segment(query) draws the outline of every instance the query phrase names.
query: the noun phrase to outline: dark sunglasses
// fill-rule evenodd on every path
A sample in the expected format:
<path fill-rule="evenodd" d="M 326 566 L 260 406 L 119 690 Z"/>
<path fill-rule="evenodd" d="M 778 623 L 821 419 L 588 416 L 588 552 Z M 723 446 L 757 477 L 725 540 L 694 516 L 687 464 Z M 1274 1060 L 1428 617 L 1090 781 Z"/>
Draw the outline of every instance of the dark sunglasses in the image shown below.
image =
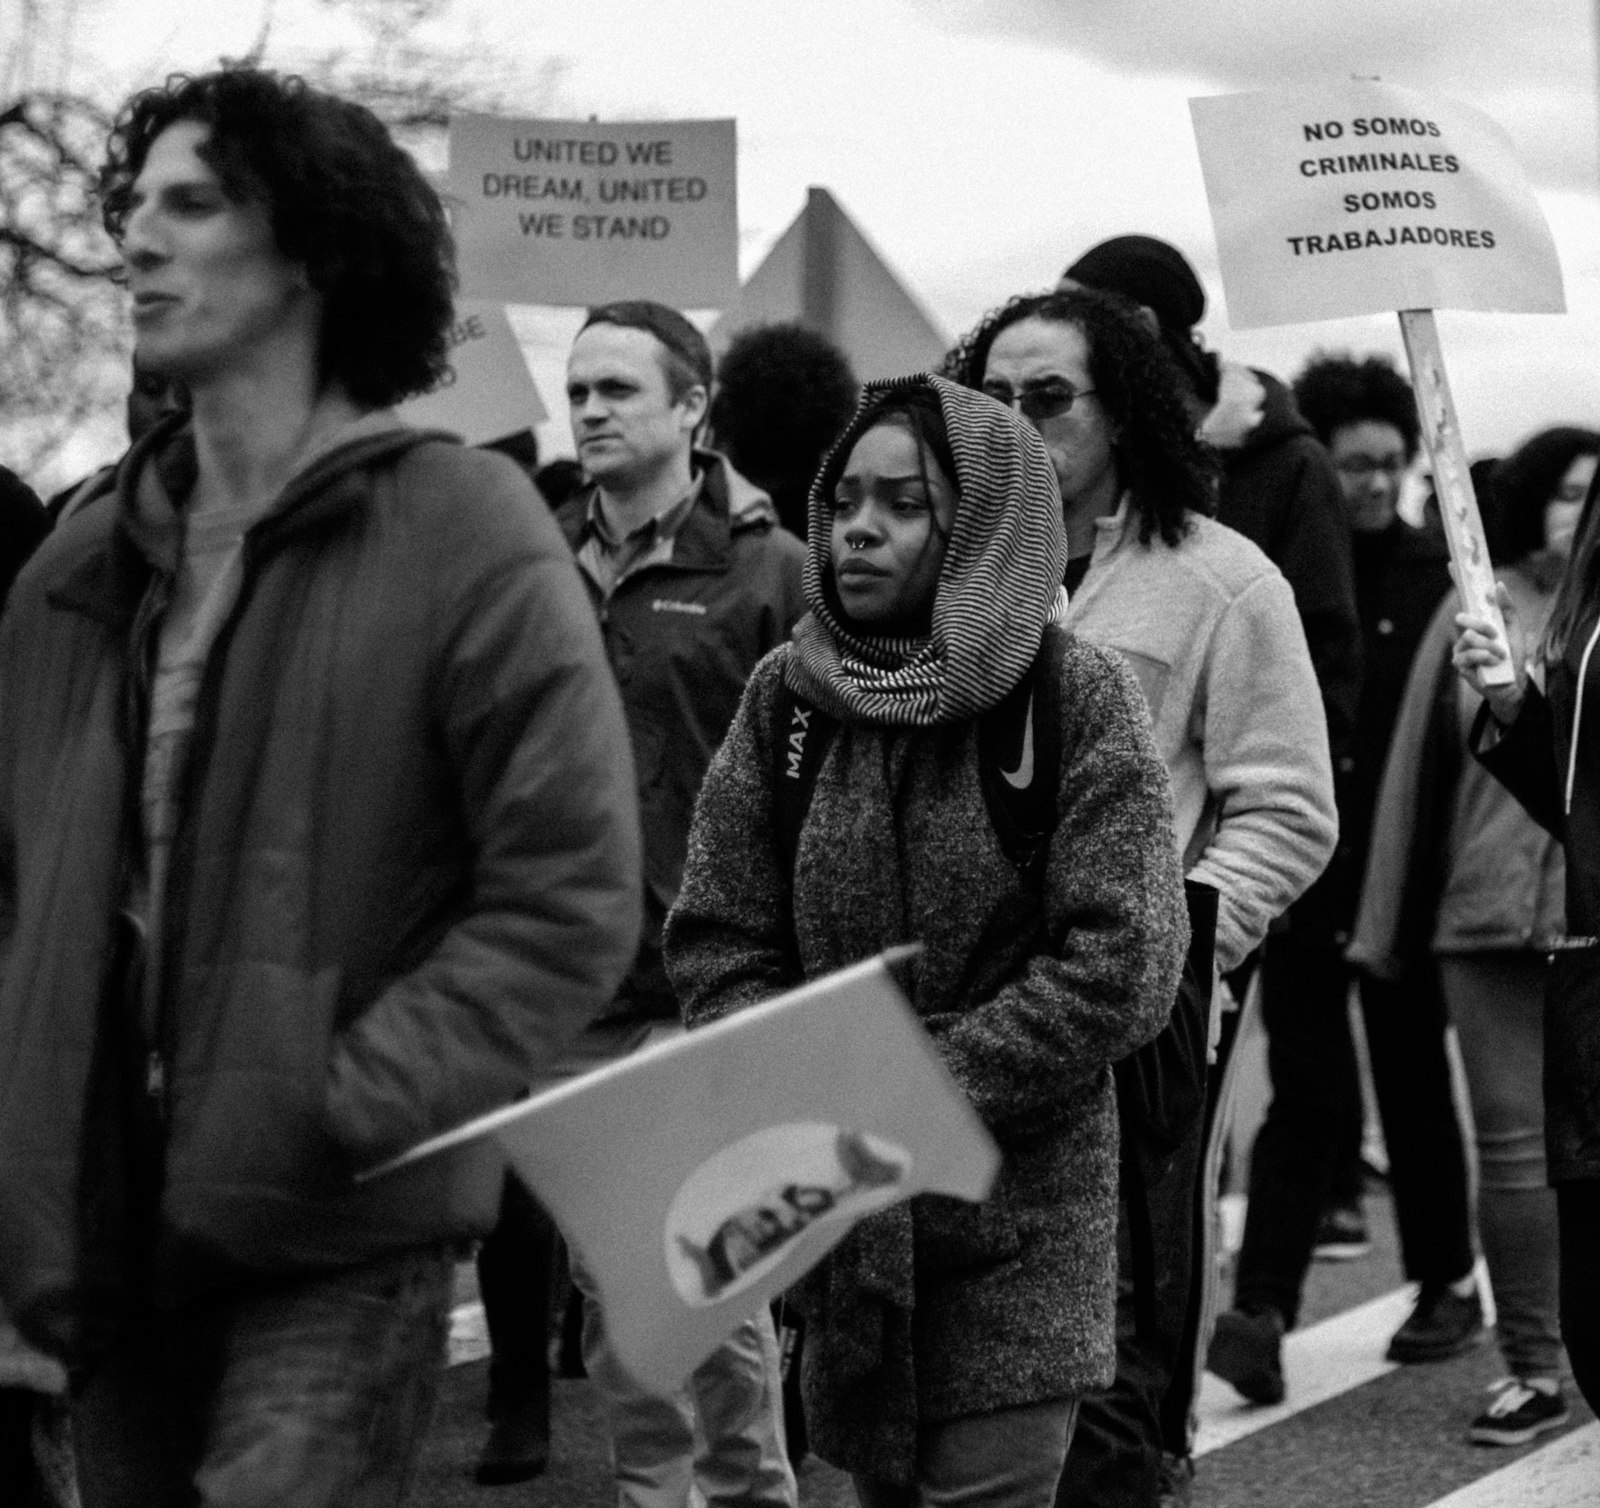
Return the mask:
<path fill-rule="evenodd" d="M 1003 385 L 983 387 L 984 393 L 1007 407 L 1019 410 L 1024 417 L 1034 424 L 1059 417 L 1069 413 L 1078 399 L 1095 393 L 1096 389 L 1077 390 L 1066 384 L 1051 384 L 1024 388 L 1018 393 Z"/>

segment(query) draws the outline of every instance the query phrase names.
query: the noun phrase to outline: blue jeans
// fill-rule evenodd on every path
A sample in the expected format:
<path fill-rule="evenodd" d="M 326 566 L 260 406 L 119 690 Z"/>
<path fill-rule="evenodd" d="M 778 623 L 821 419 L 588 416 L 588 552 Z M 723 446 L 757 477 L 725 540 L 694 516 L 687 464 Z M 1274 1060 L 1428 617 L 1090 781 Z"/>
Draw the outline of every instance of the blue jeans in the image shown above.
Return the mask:
<path fill-rule="evenodd" d="M 453 1261 L 449 1248 L 438 1246 L 391 1255 L 354 1270 L 278 1281 L 178 1311 L 143 1314 L 78 1389 L 73 1416 L 83 1508 L 253 1508 L 292 1503 L 298 1508 L 387 1508 L 400 1503 L 431 1413 L 444 1360 Z"/>
<path fill-rule="evenodd" d="M 862 1474 L 851 1476 L 861 1508 L 1051 1508 L 1072 1438 L 1078 1407 L 1077 1398 L 1067 1398 L 961 1418 L 918 1428 L 916 1482 L 910 1486 L 892 1485 Z"/>

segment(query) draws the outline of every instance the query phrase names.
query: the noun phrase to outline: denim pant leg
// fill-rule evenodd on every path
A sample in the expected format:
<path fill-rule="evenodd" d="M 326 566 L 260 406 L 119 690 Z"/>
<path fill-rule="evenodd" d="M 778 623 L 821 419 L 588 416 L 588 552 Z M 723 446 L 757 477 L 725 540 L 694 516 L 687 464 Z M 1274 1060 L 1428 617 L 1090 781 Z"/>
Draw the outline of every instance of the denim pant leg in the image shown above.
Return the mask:
<path fill-rule="evenodd" d="M 1252 1152 L 1245 1231 L 1237 1269 L 1235 1307 L 1248 1310 L 1269 1306 L 1281 1313 L 1287 1328 L 1294 1325 L 1319 1223 L 1341 1156 L 1361 1131 L 1360 1081 L 1348 1013 L 1348 971 L 1335 949 L 1308 947 L 1287 932 L 1267 939 L 1262 966 L 1262 1019 L 1266 1030 L 1272 1099 Z"/>
<path fill-rule="evenodd" d="M 1470 1274 L 1475 1262 L 1465 1143 L 1455 1103 L 1445 1032 L 1448 1020 L 1436 973 L 1420 968 L 1408 979 L 1395 984 L 1360 975 L 1360 996 L 1379 1113 L 1390 1163 L 1390 1178 L 1404 1274 L 1411 1281 L 1445 1285 Z"/>
<path fill-rule="evenodd" d="M 576 1251 L 571 1256 L 573 1280 L 584 1296 L 584 1360 L 589 1379 L 601 1397 L 609 1434 L 618 1508 L 688 1508 L 697 1479 L 708 1504 L 747 1504 L 754 1508 L 795 1508 L 799 1495 L 784 1443 L 778 1352 L 770 1314 L 766 1308 L 738 1328 L 673 1395 L 664 1397 L 642 1389 L 624 1369 L 610 1344 L 595 1282 Z"/>
<path fill-rule="evenodd" d="M 1479 1228 L 1495 1301 L 1497 1339 L 1509 1371 L 1520 1377 L 1556 1377 L 1560 1369 L 1558 1236 L 1555 1193 L 1547 1184 L 1542 1093 L 1544 958 L 1533 952 L 1494 952 L 1440 957 L 1439 968 L 1443 993 L 1458 1034 L 1472 1108 L 1479 1163 Z"/>
<path fill-rule="evenodd" d="M 298 1508 L 388 1508 L 401 1502 L 431 1414 L 444 1361 L 452 1262 L 447 1248 L 410 1250 L 342 1273 L 278 1282 L 178 1313 L 149 1315 L 88 1382 L 76 1402 L 75 1421 L 84 1508 L 201 1504 L 208 1508 L 259 1508 L 291 1502 Z"/>
<path fill-rule="evenodd" d="M 918 1429 L 917 1482 L 909 1487 L 891 1485 L 868 1476 L 851 1476 L 861 1508 L 1049 1508 L 1073 1437 L 1078 1400 L 1066 1398 L 962 1418 Z"/>
<path fill-rule="evenodd" d="M 690 1387 L 698 1413 L 704 1445 L 695 1473 L 709 1508 L 737 1508 L 741 1505 L 764 1505 L 768 1508 L 795 1508 L 799 1495 L 784 1436 L 779 1349 L 771 1311 L 765 1306 L 747 1320 L 691 1375 Z"/>

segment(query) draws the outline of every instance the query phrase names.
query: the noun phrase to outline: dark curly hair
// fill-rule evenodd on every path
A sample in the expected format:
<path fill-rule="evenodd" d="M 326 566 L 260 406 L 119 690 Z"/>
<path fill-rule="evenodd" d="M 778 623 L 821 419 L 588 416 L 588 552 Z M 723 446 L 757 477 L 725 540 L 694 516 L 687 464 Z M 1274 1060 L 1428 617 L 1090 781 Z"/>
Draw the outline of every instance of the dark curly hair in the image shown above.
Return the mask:
<path fill-rule="evenodd" d="M 1119 481 L 1128 490 L 1139 521 L 1139 539 L 1147 545 L 1157 533 L 1168 546 L 1176 546 L 1188 530 L 1190 513 L 1215 514 L 1219 469 L 1215 454 L 1196 437 L 1194 421 L 1184 406 L 1185 381 L 1170 353 L 1133 305 L 1120 296 L 1080 288 L 1017 296 L 989 314 L 946 355 L 941 374 L 967 387 L 981 390 L 992 343 L 1003 330 L 1025 319 L 1036 318 L 1075 326 L 1089 345 L 1089 373 L 1098 398 L 1118 435 L 1113 447 Z"/>
<path fill-rule="evenodd" d="M 1490 490 L 1492 503 L 1486 515 L 1491 557 L 1511 565 L 1545 548 L 1545 509 L 1572 463 L 1581 456 L 1600 455 L 1600 431 L 1562 425 L 1536 432 L 1494 468 Z"/>
<path fill-rule="evenodd" d="M 1316 352 L 1292 385 L 1295 402 L 1324 445 L 1330 445 L 1336 430 L 1367 421 L 1391 425 L 1401 434 L 1407 462 L 1415 457 L 1421 431 L 1412 387 L 1386 357 L 1375 355 L 1359 361 L 1352 356 Z"/>
<path fill-rule="evenodd" d="M 751 326 L 736 333 L 717 365 L 717 386 L 709 414 L 715 442 L 737 470 L 770 492 L 784 526 L 802 536 L 806 529 L 806 497 L 819 465 L 853 414 L 860 386 L 846 356 L 822 335 L 795 322 Z"/>
<path fill-rule="evenodd" d="M 164 85 L 137 93 L 123 106 L 112 128 L 99 184 L 105 227 L 120 242 L 130 211 L 133 186 L 158 135 L 185 119 L 206 125 L 210 134 L 197 150 L 234 202 L 262 202 L 268 210 L 277 249 L 306 270 L 310 284 L 323 298 L 319 361 L 322 379 L 338 381 L 362 407 L 383 406 L 433 386 L 445 372 L 454 279 L 453 243 L 438 195 L 371 110 L 313 88 L 299 78 L 241 65 L 198 76 L 172 75 Z"/>

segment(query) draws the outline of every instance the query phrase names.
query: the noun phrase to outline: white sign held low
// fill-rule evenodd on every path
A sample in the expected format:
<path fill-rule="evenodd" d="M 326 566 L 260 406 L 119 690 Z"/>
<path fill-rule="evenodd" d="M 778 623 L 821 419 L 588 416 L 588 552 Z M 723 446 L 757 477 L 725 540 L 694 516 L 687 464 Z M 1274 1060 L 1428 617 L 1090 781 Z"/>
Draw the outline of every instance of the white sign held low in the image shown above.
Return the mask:
<path fill-rule="evenodd" d="M 446 196 L 452 215 L 462 289 L 473 297 L 511 303 L 579 306 L 626 298 L 649 298 L 681 308 L 721 308 L 737 293 L 736 125 L 733 120 L 608 123 L 464 115 L 451 119 Z"/>
<path fill-rule="evenodd" d="M 890 977 L 888 955 L 855 966 L 572 1079 L 424 1145 L 369 1177 L 490 1135 L 576 1246 L 601 1290 L 609 1334 L 624 1366 L 648 1389 L 669 1393 L 739 1324 L 813 1267 L 861 1218 L 916 1193 L 933 1191 L 977 1201 L 985 1196 L 999 1167 L 999 1152 Z"/>

